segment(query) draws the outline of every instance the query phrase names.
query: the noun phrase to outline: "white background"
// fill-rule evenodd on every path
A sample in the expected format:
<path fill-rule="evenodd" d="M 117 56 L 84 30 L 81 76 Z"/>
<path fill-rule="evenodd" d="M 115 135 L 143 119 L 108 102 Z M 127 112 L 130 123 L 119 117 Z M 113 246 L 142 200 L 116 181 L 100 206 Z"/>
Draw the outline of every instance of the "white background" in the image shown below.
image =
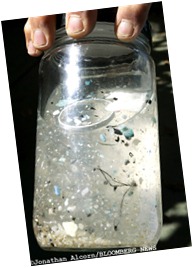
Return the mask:
<path fill-rule="evenodd" d="M 163 5 L 168 47 L 174 96 L 183 169 L 190 225 L 192 236 L 194 219 L 193 218 L 192 199 L 194 188 L 194 174 L 193 170 L 194 160 L 194 133 L 193 129 L 194 121 L 194 102 L 193 94 L 194 88 L 193 84 L 194 72 L 194 54 L 193 50 L 194 16 L 191 0 L 177 1 L 164 0 Z M 25 268 L 30 267 L 30 261 L 26 229 L 19 172 L 11 107 L 3 41 L 2 32 L 0 28 L 0 80 L 1 84 L 0 95 L 0 187 L 0 230 L 1 234 L 0 247 L 0 267 L 18 267 Z M 137 3 L 142 3 L 143 1 L 110 0 L 86 1 L 81 1 L 73 0 L 69 1 L 61 0 L 7 0 L 0 3 L 0 17 L 1 21 L 11 19 L 22 18 L 32 16 L 61 13 L 74 10 L 74 11 L 109 7 Z M 192 266 L 193 260 L 192 256 L 193 252 L 193 247 L 184 248 L 160 251 L 154 252 L 96 259 L 83 261 L 54 264 L 48 267 L 75 267 L 82 266 L 87 267 L 103 265 L 123 265 L 141 267 L 155 267 L 163 265 L 177 267 Z"/>

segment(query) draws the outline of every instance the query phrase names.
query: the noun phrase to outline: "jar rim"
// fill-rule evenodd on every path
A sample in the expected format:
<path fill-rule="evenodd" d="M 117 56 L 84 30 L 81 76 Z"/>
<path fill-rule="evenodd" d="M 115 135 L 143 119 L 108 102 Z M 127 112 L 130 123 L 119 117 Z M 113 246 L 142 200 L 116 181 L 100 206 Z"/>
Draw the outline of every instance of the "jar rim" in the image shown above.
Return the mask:
<path fill-rule="evenodd" d="M 99 40 L 110 41 L 116 44 L 121 44 L 127 46 L 132 46 L 142 50 L 149 54 L 150 54 L 151 50 L 151 49 L 148 38 L 143 34 L 141 32 L 134 40 L 127 42 L 125 42 L 120 40 L 115 36 L 114 29 L 114 23 L 108 22 L 96 22 L 96 24 L 92 32 L 85 37 L 79 39 L 75 39 L 67 35 L 67 33 L 65 27 L 62 27 L 56 30 L 55 42 L 54 42 L 53 46 L 44 52 L 44 56 L 42 57 L 45 57 L 55 49 L 68 44 L 77 43 L 81 43 L 85 41 L 95 41 Z"/>

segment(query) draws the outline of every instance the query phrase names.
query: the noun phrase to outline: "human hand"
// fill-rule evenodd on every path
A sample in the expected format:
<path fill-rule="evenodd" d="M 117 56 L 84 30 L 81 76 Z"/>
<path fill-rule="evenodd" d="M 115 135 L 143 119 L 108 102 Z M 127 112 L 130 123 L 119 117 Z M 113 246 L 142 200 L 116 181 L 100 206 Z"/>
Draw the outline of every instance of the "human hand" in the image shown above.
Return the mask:
<path fill-rule="evenodd" d="M 27 19 L 24 29 L 27 50 L 29 55 L 34 56 L 40 56 L 42 53 L 44 51 L 51 47 L 53 43 L 55 38 L 56 24 L 56 15 L 51 15 L 47 16 L 31 17 Z M 115 20 L 115 33 L 118 39 L 125 41 L 129 41 L 137 37 L 141 31 L 144 25 L 148 15 L 151 3 L 145 4 L 140 4 L 124 6 L 118 8 Z M 93 29 L 95 25 L 97 18 L 97 10 L 89 10 L 91 11 L 71 12 L 66 14 L 66 30 L 68 35 L 72 37 L 77 39 L 82 38 L 90 33 Z"/>

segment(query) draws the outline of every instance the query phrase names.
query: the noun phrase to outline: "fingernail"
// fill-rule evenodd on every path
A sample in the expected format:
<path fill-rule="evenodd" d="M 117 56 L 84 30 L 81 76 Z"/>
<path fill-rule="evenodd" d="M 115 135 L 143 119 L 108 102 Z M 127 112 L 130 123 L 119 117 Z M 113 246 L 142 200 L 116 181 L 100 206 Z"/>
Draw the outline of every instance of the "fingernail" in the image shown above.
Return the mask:
<path fill-rule="evenodd" d="M 35 55 L 36 54 L 36 50 L 34 46 L 33 45 L 32 41 L 30 41 L 28 45 L 28 54 L 31 55 Z"/>
<path fill-rule="evenodd" d="M 134 28 L 131 22 L 128 20 L 123 19 L 120 23 L 117 30 L 117 36 L 121 38 L 125 38 L 124 39 L 132 37 L 134 32 Z"/>
<path fill-rule="evenodd" d="M 67 29 L 69 33 L 78 33 L 83 31 L 84 29 L 83 21 L 82 20 L 80 16 L 76 15 L 70 15 L 69 20 L 68 18 Z"/>
<path fill-rule="evenodd" d="M 43 30 L 37 29 L 36 29 L 34 33 L 34 40 L 33 44 L 38 47 L 40 47 L 45 46 L 47 41 L 45 35 L 42 31 Z"/>

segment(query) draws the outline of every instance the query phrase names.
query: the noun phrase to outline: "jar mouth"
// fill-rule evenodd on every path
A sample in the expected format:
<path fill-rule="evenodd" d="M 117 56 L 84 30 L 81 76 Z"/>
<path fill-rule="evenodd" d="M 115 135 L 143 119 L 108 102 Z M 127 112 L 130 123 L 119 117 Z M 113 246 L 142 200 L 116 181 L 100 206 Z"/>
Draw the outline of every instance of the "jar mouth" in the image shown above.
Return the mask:
<path fill-rule="evenodd" d="M 115 35 L 114 30 L 114 23 L 106 22 L 96 22 L 96 24 L 92 32 L 85 37 L 79 39 L 75 39 L 67 35 L 67 33 L 65 27 L 60 28 L 56 31 L 56 35 L 54 44 L 51 48 L 46 51 L 45 52 L 43 57 L 46 57 L 54 50 L 65 44 L 66 45 L 74 43 L 77 44 L 81 44 L 82 42 L 93 41 L 100 41 L 106 43 L 106 42 L 110 42 L 113 44 L 122 45 L 128 47 L 135 47 L 148 53 L 149 54 L 151 50 L 148 38 L 143 34 L 141 33 L 133 40 L 129 42 L 123 42 L 118 39 Z"/>

